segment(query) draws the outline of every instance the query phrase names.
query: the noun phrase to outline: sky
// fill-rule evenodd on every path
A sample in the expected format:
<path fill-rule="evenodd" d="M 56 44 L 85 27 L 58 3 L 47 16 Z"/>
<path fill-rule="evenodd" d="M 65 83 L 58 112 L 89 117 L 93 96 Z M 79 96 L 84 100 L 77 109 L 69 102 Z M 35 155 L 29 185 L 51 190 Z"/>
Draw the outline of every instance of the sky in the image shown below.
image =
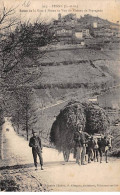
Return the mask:
<path fill-rule="evenodd" d="M 11 0 L 13 1 L 7 0 L 0 0 L 0 5 L 4 4 L 7 9 L 11 7 L 17 7 L 16 10 L 16 15 L 22 19 L 24 21 L 30 19 L 31 21 L 35 21 L 38 17 L 39 19 L 40 20 L 49 21 L 54 18 L 57 19 L 59 13 L 63 14 L 62 15 L 62 16 L 67 14 L 69 13 L 73 13 L 77 15 L 77 17 L 84 16 L 85 14 L 89 14 L 95 16 L 102 17 L 100 18 L 106 19 L 112 22 L 115 22 L 120 21 L 120 0 L 73 0 L 24 0 Z"/>

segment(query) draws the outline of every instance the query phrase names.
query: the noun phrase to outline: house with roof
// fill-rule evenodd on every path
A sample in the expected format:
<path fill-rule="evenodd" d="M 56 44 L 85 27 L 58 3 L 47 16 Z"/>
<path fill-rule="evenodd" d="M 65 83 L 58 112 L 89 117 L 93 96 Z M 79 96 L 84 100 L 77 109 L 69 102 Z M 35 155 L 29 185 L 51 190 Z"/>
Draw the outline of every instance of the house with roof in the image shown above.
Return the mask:
<path fill-rule="evenodd" d="M 58 20 L 54 20 L 53 23 L 53 27 L 55 34 L 56 37 L 59 43 L 60 42 L 62 44 L 72 44 L 81 43 L 81 40 L 82 42 L 84 38 L 86 38 L 90 37 L 89 29 L 85 27 L 80 25 L 77 21 L 76 15 L 74 14 L 69 14 L 65 16 L 62 17 L 61 14 L 58 14 Z"/>
<path fill-rule="evenodd" d="M 55 29 L 55 35 L 59 43 L 64 44 L 69 44 L 73 43 L 73 29 L 70 28 L 72 27 L 66 26 L 62 26 Z"/>

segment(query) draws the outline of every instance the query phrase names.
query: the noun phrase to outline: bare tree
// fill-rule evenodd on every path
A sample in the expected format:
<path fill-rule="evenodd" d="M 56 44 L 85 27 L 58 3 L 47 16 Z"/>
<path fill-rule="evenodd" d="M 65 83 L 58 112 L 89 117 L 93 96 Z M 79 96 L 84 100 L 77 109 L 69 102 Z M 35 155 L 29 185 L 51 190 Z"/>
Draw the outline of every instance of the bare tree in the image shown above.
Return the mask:
<path fill-rule="evenodd" d="M 2 107 L 0 105 L 0 159 L 4 158 L 3 157 L 3 139 L 2 130 L 2 126 L 4 122 L 3 111 Z"/>
<path fill-rule="evenodd" d="M 2 7 L 0 11 L 0 35 L 2 38 L 7 36 L 8 34 L 9 33 L 10 33 L 12 27 L 14 27 L 19 24 L 19 19 L 15 17 L 16 9 L 18 7 L 12 7 L 8 9 L 3 5 L 5 4 L 2 4 Z"/>
<path fill-rule="evenodd" d="M 3 91 L 2 87 L 2 83 L 3 83 L 1 79 L 2 73 L 2 71 L 5 65 L 5 60 L 7 56 L 5 56 L 5 52 L 3 52 L 3 50 L 5 42 L 6 37 L 8 37 L 10 33 L 12 27 L 18 24 L 18 19 L 15 17 L 13 17 L 16 8 L 12 8 L 8 9 L 5 8 L 4 3 L 2 7 L 0 10 L 0 98 L 4 97 L 3 96 L 2 90 Z M 1 122 L 0 127 L 0 159 L 4 158 L 3 157 L 2 155 L 3 151 L 3 147 L 2 149 L 3 143 L 3 139 L 2 124 L 4 120 L 3 109 L 4 109 L 3 106 L 3 100 L 2 103 L 2 108 L 0 110 L 0 124 Z M 3 99 L 4 101 L 4 98 Z"/>
<path fill-rule="evenodd" d="M 34 90 L 30 87 L 26 87 L 25 86 L 15 89 L 13 89 L 11 95 L 12 93 L 11 100 L 12 98 L 12 102 L 16 102 L 13 104 L 13 103 L 7 107 L 10 109 L 10 114 L 12 117 L 12 121 L 14 126 L 17 127 L 17 132 L 20 133 L 23 131 L 25 132 L 27 140 L 28 140 L 29 136 L 29 130 L 32 130 L 33 127 L 36 122 L 37 117 L 36 114 L 34 104 L 35 99 L 34 96 Z"/>
<path fill-rule="evenodd" d="M 51 42 L 54 38 L 54 33 L 50 29 L 48 25 L 37 21 L 32 25 L 29 21 L 22 24 L 20 24 L 18 19 L 14 16 L 15 12 L 15 8 L 6 9 L 3 4 L 3 8 L 0 14 L 0 29 L 1 27 L 0 36 L 0 90 L 3 95 L 5 104 L 4 105 L 4 111 L 7 115 L 12 116 L 13 122 L 17 127 L 17 132 L 22 127 L 26 131 L 27 139 L 28 140 L 29 133 L 29 129 L 36 123 L 36 114 L 34 109 L 31 103 L 32 90 L 35 86 L 39 77 L 40 77 L 42 73 L 40 67 L 40 58 L 47 52 L 40 52 L 39 47 L 45 46 Z"/>

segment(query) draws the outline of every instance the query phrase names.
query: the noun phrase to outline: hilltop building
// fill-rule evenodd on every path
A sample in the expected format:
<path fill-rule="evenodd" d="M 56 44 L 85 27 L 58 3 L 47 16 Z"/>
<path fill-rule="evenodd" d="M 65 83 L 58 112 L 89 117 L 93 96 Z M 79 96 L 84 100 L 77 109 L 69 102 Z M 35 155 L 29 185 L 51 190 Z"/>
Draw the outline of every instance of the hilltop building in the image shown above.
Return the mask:
<path fill-rule="evenodd" d="M 81 42 L 85 41 L 86 43 L 86 39 L 97 38 L 105 38 L 105 37 L 109 39 L 116 37 L 116 38 L 120 38 L 120 26 L 118 22 L 115 24 L 116 23 L 112 23 L 107 20 L 102 19 L 98 17 L 94 17 L 88 14 L 83 17 L 78 18 L 77 19 L 76 14 L 68 14 L 65 16 L 61 16 L 60 12 L 58 15 L 58 19 L 53 21 L 52 24 L 52 28 L 54 32 L 58 42 L 61 44 L 81 44 Z"/>
<path fill-rule="evenodd" d="M 69 14 L 63 17 L 62 18 L 61 14 L 58 14 L 58 20 L 54 20 L 53 23 L 53 28 L 56 36 L 58 40 L 61 44 L 78 44 L 76 43 L 81 44 L 79 43 L 83 42 L 83 39 L 86 38 L 90 37 L 89 29 L 87 28 L 85 28 L 78 23 L 78 19 L 76 18 L 76 14 Z"/>

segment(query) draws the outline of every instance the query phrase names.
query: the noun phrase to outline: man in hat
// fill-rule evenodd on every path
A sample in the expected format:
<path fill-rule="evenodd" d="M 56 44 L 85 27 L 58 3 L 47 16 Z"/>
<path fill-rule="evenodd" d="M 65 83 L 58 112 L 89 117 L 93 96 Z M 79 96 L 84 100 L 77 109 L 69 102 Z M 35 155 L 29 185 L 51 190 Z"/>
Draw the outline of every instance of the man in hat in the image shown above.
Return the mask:
<path fill-rule="evenodd" d="M 83 165 L 85 165 L 84 160 L 85 160 L 86 148 L 86 144 L 85 146 L 86 142 L 86 136 L 89 136 L 89 134 L 86 134 L 88 133 L 82 131 L 82 126 L 78 126 L 77 129 L 77 130 L 74 134 L 75 147 L 76 155 L 76 163 Z"/>
<path fill-rule="evenodd" d="M 41 168 L 42 171 L 43 169 L 43 162 L 42 153 L 42 149 L 41 140 L 39 136 L 38 136 L 36 131 L 32 130 L 32 132 L 33 136 L 31 137 L 29 142 L 29 146 L 32 147 L 32 151 L 34 162 L 34 164 L 36 168 L 35 170 L 37 170 L 37 154 L 39 157 Z"/>
<path fill-rule="evenodd" d="M 79 130 L 80 136 L 80 140 L 82 149 L 81 156 L 81 165 L 87 165 L 85 164 L 86 156 L 86 143 L 88 139 L 90 136 L 87 132 L 83 132 L 82 127 L 80 127 Z"/>

